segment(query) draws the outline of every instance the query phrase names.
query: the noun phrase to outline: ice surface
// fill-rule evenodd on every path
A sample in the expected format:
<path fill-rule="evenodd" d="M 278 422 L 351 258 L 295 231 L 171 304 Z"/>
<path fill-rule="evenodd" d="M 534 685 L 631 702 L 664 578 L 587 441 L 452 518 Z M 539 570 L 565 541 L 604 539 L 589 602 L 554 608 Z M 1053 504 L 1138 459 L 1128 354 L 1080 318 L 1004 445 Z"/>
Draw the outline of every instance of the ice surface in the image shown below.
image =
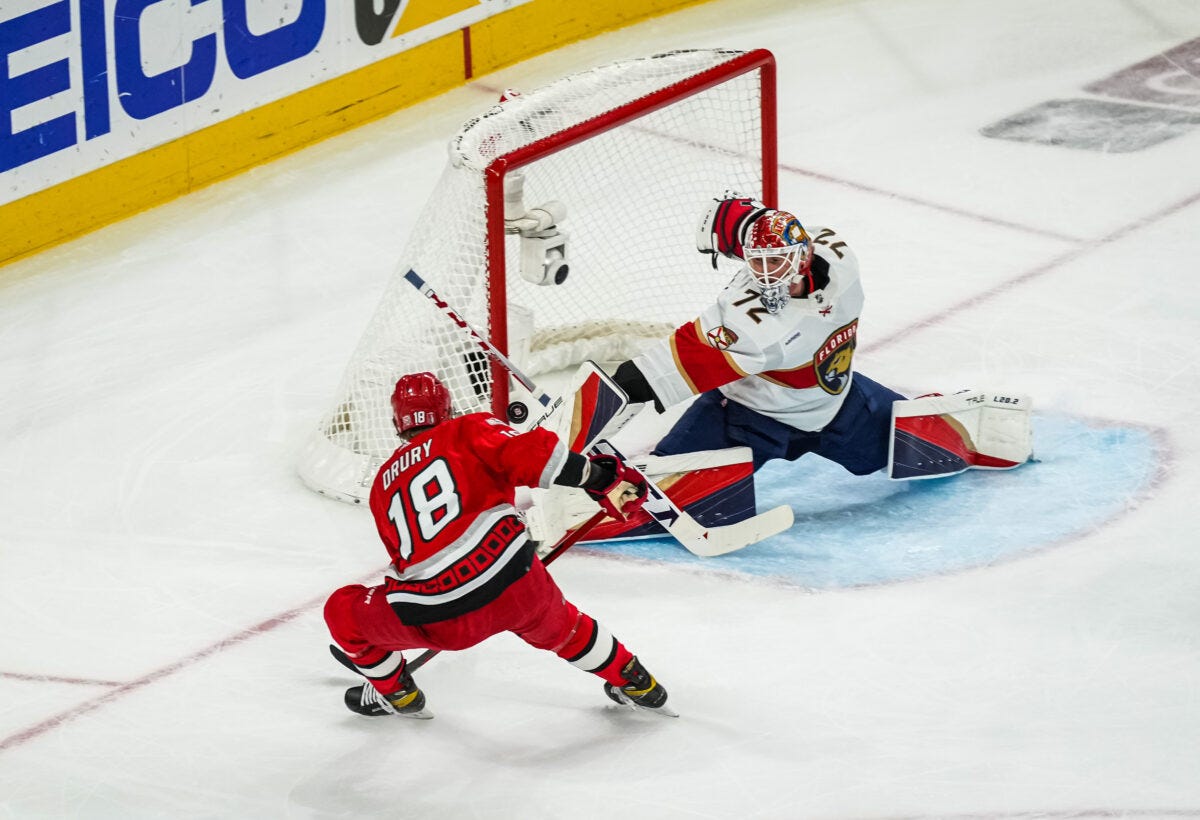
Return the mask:
<path fill-rule="evenodd" d="M 1117 153 L 985 137 L 985 127 L 1053 99 L 1088 98 L 1088 87 L 1200 36 L 1200 6 L 1190 0 L 903 0 L 716 0 L 541 57 L 0 271 L 0 817 L 775 818 L 1200 818 L 1200 554 L 1197 549 L 1200 429 L 1200 133 L 1185 129 L 1146 149 Z M 294 454 L 326 406 L 444 159 L 444 138 L 505 86 L 530 87 L 599 63 L 675 47 L 770 47 L 780 60 L 781 199 L 807 222 L 835 226 L 858 250 L 868 299 L 856 362 L 865 373 L 907 394 L 984 387 L 1032 395 L 1038 462 L 1017 470 L 905 485 L 852 477 L 814 459 L 766 469 L 759 492 L 765 503 L 792 503 L 798 525 L 783 537 L 723 558 L 703 562 L 664 542 L 579 550 L 553 565 L 568 595 L 624 639 L 670 689 L 678 721 L 610 709 L 595 679 L 506 635 L 431 663 L 418 674 L 438 718 L 428 722 L 359 719 L 341 707 L 341 690 L 355 682 L 328 657 L 320 604 L 336 586 L 378 578 L 385 559 L 364 511 L 311 494 L 294 477 Z"/>
<path fill-rule="evenodd" d="M 671 539 L 656 538 L 588 547 L 588 551 L 616 554 L 765 577 L 809 588 L 829 589 L 896 582 L 987 566 L 1081 537 L 1108 523 L 1152 491 L 1165 469 L 1165 456 L 1151 432 L 1137 427 L 1115 427 L 1041 414 L 1034 426 L 1037 460 L 1015 471 L 973 471 L 954 477 L 914 481 L 891 481 L 882 472 L 866 477 L 854 477 L 835 464 L 818 459 L 770 463 L 757 476 L 759 510 L 788 503 L 796 514 L 796 524 L 788 531 L 716 562 L 694 556 Z"/>

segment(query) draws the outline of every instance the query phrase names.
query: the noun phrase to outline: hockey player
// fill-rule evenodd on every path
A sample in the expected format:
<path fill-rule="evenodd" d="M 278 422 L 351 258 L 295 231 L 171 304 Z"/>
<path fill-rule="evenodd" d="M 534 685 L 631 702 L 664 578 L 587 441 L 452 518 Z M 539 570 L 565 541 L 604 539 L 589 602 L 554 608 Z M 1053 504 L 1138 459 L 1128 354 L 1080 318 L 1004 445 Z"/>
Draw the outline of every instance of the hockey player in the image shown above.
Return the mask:
<path fill-rule="evenodd" d="M 538 557 L 513 504 L 515 486 L 581 486 L 613 518 L 624 518 L 645 501 L 646 483 L 612 456 L 586 457 L 568 450 L 554 434 L 539 427 L 523 434 L 483 412 L 452 418 L 449 391 L 431 372 L 400 377 L 391 399 L 395 426 L 404 444 L 380 467 L 368 501 L 397 575 L 372 588 L 354 584 L 335 591 L 323 610 L 331 635 L 368 682 L 345 691 L 345 706 L 359 715 L 429 717 L 425 697 L 406 668 L 403 649 L 462 650 L 503 631 L 513 632 L 534 647 L 547 650 L 604 680 L 605 693 L 616 702 L 674 714 L 666 705 L 667 693 L 639 660 L 601 625 L 566 599 Z"/>
<path fill-rule="evenodd" d="M 613 376 L 633 402 L 653 402 L 659 410 L 699 395 L 653 451 L 660 456 L 745 445 L 752 450 L 755 470 L 771 459 L 795 460 L 809 451 L 840 464 L 852 474 L 867 475 L 887 466 L 892 402 L 905 398 L 851 368 L 863 298 L 856 255 L 831 228 L 815 228 L 811 236 L 794 215 L 745 197 L 715 200 L 705 215 L 697 237 L 698 250 L 712 255 L 715 268 L 717 253 L 745 264 L 709 309 L 643 354 L 620 365 Z"/>

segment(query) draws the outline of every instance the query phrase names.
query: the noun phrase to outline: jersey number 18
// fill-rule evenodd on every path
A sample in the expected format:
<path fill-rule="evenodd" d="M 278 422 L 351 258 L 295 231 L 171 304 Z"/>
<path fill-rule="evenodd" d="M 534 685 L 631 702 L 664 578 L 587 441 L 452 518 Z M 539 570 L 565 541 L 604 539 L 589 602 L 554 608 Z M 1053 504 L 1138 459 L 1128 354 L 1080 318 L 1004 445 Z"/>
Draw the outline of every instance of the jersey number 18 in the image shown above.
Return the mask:
<path fill-rule="evenodd" d="M 456 488 L 454 479 L 445 460 L 439 457 L 414 476 L 405 488 L 399 489 L 393 494 L 388 507 L 388 516 L 397 531 L 399 556 L 406 560 L 412 555 L 414 547 L 411 530 L 406 513 L 406 507 L 414 513 L 417 533 L 424 542 L 430 542 L 461 513 L 461 500 Z"/>

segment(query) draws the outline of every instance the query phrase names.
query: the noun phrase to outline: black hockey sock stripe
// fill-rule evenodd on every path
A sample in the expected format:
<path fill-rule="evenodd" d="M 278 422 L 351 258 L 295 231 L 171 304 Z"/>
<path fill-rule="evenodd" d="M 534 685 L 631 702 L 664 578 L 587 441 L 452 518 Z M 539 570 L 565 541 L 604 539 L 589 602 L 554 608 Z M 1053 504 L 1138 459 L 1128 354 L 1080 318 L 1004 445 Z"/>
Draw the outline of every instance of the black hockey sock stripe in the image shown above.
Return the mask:
<path fill-rule="evenodd" d="M 568 662 L 585 671 L 593 673 L 604 668 L 611 663 L 617 652 L 617 641 L 603 626 L 589 616 L 586 616 L 590 624 L 590 633 L 588 641 L 582 650 L 574 656 L 565 658 Z"/>

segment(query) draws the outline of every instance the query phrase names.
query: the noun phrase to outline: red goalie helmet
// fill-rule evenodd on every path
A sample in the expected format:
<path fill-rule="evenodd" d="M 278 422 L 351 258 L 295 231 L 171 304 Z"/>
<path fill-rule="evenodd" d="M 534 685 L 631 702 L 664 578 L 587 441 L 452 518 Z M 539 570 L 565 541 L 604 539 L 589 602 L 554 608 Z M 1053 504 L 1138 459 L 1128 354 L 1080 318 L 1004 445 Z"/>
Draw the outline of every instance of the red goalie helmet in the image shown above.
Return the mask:
<path fill-rule="evenodd" d="M 391 398 L 394 423 L 398 433 L 403 434 L 415 428 L 435 426 L 451 417 L 451 401 L 449 391 L 432 372 L 403 375 L 397 382 Z"/>
<path fill-rule="evenodd" d="M 769 210 L 754 221 L 747 230 L 744 242 L 744 257 L 756 279 L 764 285 L 787 284 L 801 277 L 809 276 L 813 252 L 811 239 L 796 216 L 786 211 Z"/>
<path fill-rule="evenodd" d="M 771 314 L 779 313 L 793 296 L 805 298 L 813 292 L 815 283 L 812 274 L 813 247 L 811 239 L 797 218 L 787 211 L 768 210 L 755 219 L 746 230 L 743 245 L 743 256 L 749 272 L 757 283 L 761 302 Z M 792 294 L 791 286 L 802 282 L 806 284 L 805 290 Z"/>

